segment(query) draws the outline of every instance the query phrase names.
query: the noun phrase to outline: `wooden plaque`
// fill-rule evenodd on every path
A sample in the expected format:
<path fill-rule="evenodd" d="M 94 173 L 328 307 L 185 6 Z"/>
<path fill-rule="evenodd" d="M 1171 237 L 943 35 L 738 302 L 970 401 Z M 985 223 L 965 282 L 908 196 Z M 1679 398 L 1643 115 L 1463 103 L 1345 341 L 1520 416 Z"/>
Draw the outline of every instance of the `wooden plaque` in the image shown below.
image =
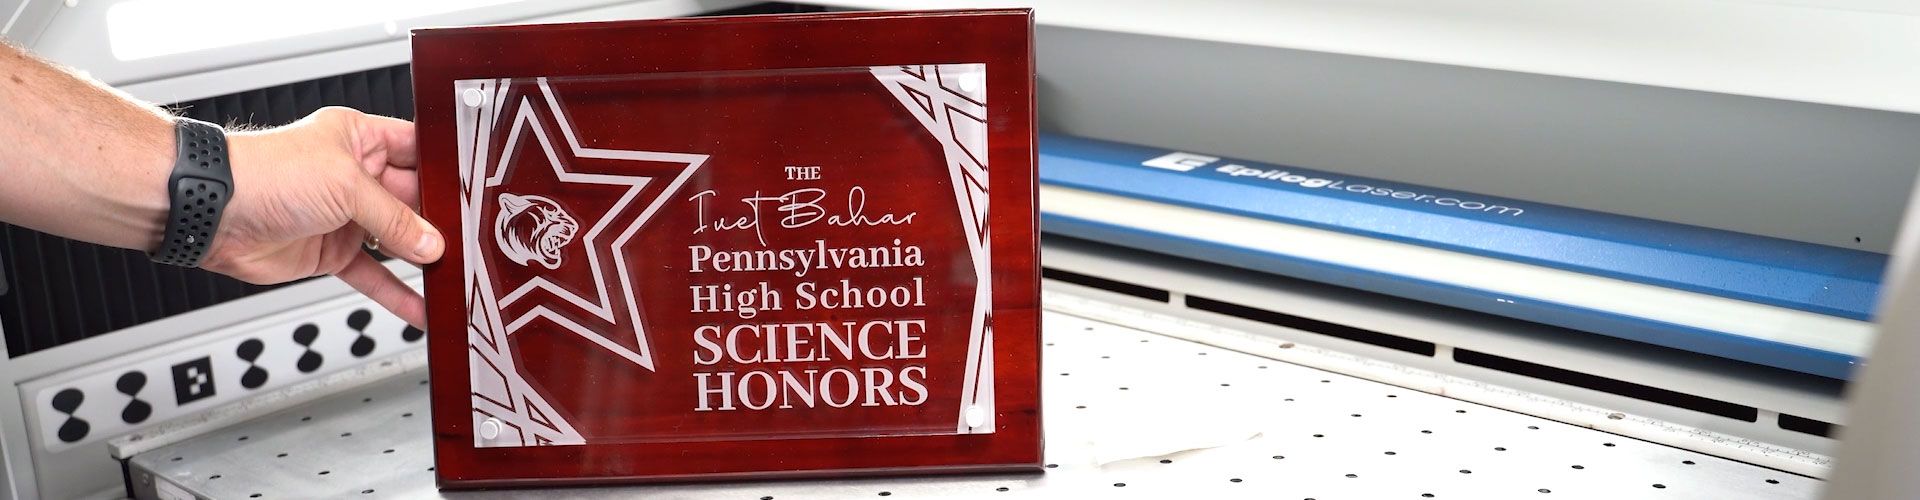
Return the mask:
<path fill-rule="evenodd" d="M 751 16 L 415 31 L 413 67 L 425 216 L 455 243 L 426 273 L 437 472 L 442 486 L 471 486 L 1040 470 L 1039 334 L 1032 23 L 1028 10 Z"/>

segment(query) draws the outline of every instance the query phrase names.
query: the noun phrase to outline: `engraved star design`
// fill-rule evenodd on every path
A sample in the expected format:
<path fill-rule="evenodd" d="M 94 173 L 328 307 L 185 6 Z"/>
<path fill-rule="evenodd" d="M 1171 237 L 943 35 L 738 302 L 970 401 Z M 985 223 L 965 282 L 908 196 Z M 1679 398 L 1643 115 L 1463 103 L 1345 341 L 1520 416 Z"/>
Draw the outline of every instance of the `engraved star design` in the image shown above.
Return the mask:
<path fill-rule="evenodd" d="M 569 184 L 625 187 L 618 200 L 584 233 L 583 244 L 593 280 L 586 297 L 541 275 L 533 277 L 499 298 L 498 306 L 503 315 L 515 303 L 524 301 L 537 304 L 513 319 L 504 321 L 507 335 L 544 319 L 650 371 L 654 366 L 634 289 L 627 284 L 633 283 L 623 248 L 707 159 L 709 155 L 594 148 L 582 146 L 559 101 L 544 78 L 538 80 L 539 92 L 565 142 L 566 150 L 556 150 L 552 135 L 537 116 L 538 108 L 533 97 L 522 95 L 508 126 L 510 131 L 498 163 L 484 182 L 489 197 L 506 179 L 514 166 L 518 142 L 531 136 L 562 189 Z M 656 177 L 573 171 L 562 158 L 682 164 L 667 186 L 647 201 L 639 198 Z M 611 299 L 622 299 L 626 323 L 632 329 L 636 350 L 606 336 L 619 328 L 595 329 L 574 320 L 571 312 L 580 311 L 613 327 L 621 323 Z M 602 265 L 610 259 L 617 279 L 610 283 Z M 561 300 L 540 302 L 535 297 L 546 295 Z M 609 231 L 617 231 L 609 242 L 607 236 Z M 625 226 L 616 223 L 627 218 Z M 638 208 L 638 216 L 629 213 Z"/>

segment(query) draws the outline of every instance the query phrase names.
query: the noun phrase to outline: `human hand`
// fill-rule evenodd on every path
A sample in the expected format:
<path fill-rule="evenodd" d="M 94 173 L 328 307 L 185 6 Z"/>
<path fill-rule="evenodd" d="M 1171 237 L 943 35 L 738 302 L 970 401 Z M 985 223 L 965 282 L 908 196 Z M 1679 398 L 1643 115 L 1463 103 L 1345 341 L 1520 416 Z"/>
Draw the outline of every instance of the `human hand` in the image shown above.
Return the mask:
<path fill-rule="evenodd" d="M 235 189 L 202 267 L 255 284 L 268 284 L 321 275 L 335 275 L 415 327 L 425 328 L 425 303 L 423 297 L 360 248 L 364 242 L 376 242 L 382 252 L 420 265 L 440 258 L 446 244 L 439 232 L 416 213 L 419 204 L 418 159 L 412 122 L 366 114 L 347 108 L 326 107 L 291 125 L 257 132 L 230 133 L 229 148 Z"/>

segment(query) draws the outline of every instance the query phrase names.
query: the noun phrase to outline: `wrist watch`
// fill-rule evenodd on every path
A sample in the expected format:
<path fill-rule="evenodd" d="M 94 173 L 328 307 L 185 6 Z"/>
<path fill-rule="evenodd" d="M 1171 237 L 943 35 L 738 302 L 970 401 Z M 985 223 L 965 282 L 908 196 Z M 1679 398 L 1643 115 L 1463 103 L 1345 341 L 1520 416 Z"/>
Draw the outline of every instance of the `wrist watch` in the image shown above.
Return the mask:
<path fill-rule="evenodd" d="M 221 126 L 182 117 L 175 119 L 176 156 L 167 186 L 170 193 L 170 208 L 161 245 L 148 254 L 155 262 L 184 267 L 197 267 L 206 256 L 224 210 L 233 193 L 233 184 L 226 138 Z"/>

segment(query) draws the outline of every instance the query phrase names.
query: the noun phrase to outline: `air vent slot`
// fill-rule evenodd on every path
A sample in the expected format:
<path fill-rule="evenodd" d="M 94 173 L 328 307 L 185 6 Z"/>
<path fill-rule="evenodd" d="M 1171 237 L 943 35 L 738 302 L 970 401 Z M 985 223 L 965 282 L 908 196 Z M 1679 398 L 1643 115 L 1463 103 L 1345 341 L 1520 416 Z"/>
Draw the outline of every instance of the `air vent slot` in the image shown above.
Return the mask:
<path fill-rule="evenodd" d="M 1641 400 L 1751 422 L 1758 421 L 1758 412 L 1756 408 L 1689 394 L 1568 370 L 1470 350 L 1456 348 L 1453 352 L 1455 361 L 1466 364 Z"/>
<path fill-rule="evenodd" d="M 1779 427 L 1786 430 L 1831 438 L 1839 426 L 1829 422 L 1817 420 L 1786 414 L 1780 414 L 1778 422 Z"/>
<path fill-rule="evenodd" d="M 1196 296 L 1189 295 L 1186 300 L 1187 308 L 1206 311 L 1338 338 L 1432 357 L 1437 350 L 1434 343 L 1338 324 Z"/>
<path fill-rule="evenodd" d="M 1155 288 L 1052 268 L 1043 268 L 1042 273 L 1043 278 L 1055 280 L 1160 302 L 1166 302 L 1170 301 L 1171 294 L 1166 290 Z"/>

